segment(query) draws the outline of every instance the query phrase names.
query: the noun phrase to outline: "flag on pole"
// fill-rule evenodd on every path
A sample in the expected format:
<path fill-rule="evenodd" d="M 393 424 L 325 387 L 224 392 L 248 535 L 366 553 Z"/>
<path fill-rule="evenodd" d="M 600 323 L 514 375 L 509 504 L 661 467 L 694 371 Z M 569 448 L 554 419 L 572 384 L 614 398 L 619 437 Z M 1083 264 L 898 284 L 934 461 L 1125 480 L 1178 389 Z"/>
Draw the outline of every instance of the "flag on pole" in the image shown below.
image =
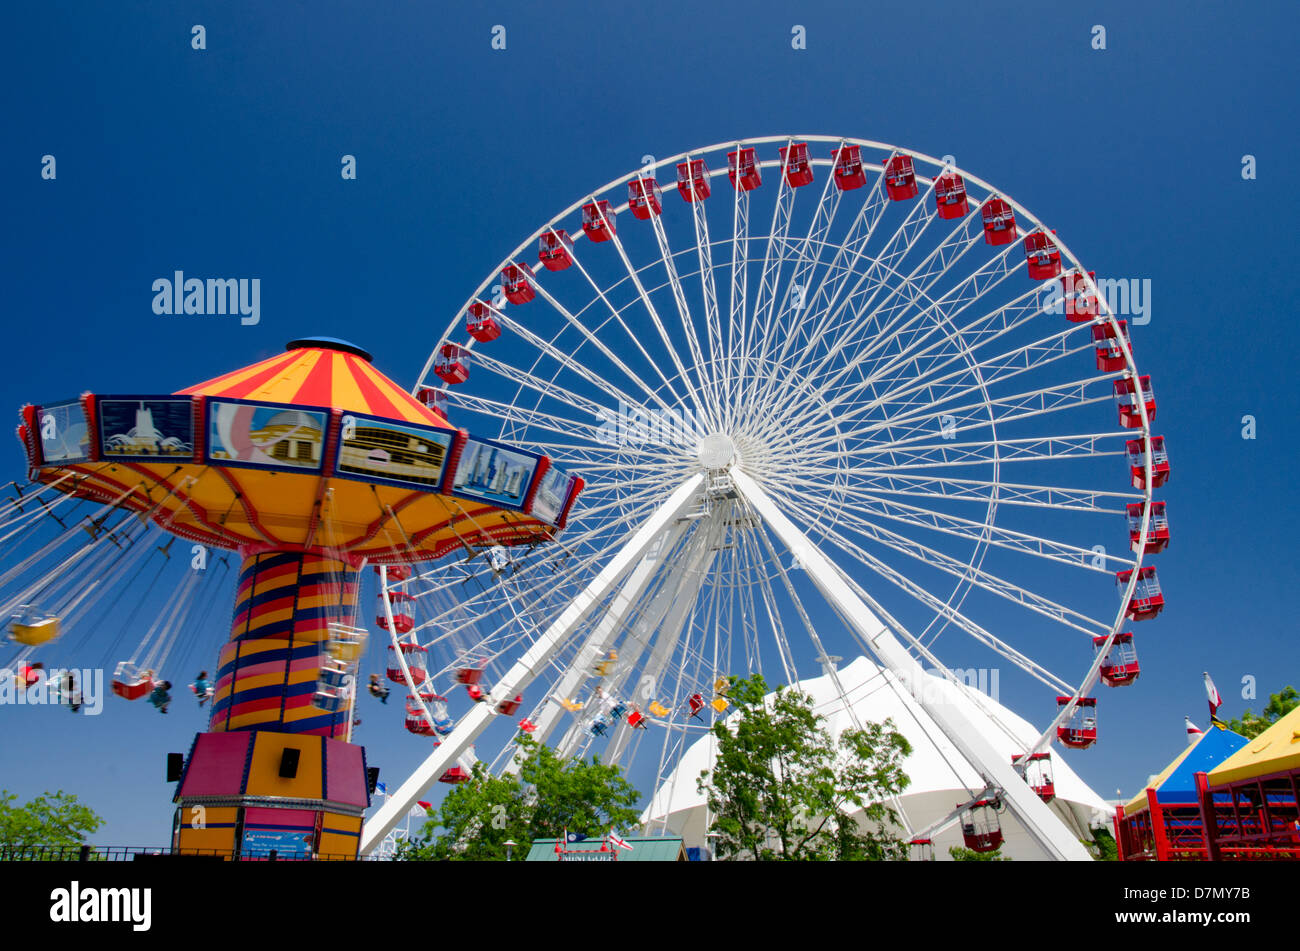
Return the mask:
<path fill-rule="evenodd" d="M 586 840 L 588 836 L 584 834 L 566 832 L 565 839 L 567 843 L 574 843 Z"/>
<path fill-rule="evenodd" d="M 1186 731 L 1189 743 L 1195 742 L 1204 732 L 1194 725 L 1189 717 L 1185 717 Z"/>
<path fill-rule="evenodd" d="M 427 817 L 432 807 L 431 803 L 423 801 L 417 801 L 416 805 L 412 806 L 408 816 L 415 818 Z"/>
<path fill-rule="evenodd" d="M 633 847 L 611 829 L 608 838 L 609 842 L 619 848 L 627 850 L 633 850 Z"/>
<path fill-rule="evenodd" d="M 379 782 L 376 785 L 376 791 L 378 795 L 386 797 L 387 795 L 385 783 Z"/>
<path fill-rule="evenodd" d="M 1221 698 L 1208 672 L 1203 673 L 1206 688 L 1211 717 L 1214 718 L 1222 702 Z"/>

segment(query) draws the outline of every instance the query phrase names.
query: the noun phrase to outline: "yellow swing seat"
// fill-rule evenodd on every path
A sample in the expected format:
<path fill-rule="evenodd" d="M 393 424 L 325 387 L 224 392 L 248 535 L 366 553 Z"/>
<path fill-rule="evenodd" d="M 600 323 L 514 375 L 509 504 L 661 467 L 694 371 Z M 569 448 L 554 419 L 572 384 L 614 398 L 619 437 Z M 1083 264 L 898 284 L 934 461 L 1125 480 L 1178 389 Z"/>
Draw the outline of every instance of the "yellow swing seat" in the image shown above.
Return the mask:
<path fill-rule="evenodd" d="M 60 620 L 56 616 L 27 622 L 14 621 L 11 626 L 11 636 L 14 641 L 27 646 L 39 646 L 48 642 L 58 636 L 60 629 Z"/>

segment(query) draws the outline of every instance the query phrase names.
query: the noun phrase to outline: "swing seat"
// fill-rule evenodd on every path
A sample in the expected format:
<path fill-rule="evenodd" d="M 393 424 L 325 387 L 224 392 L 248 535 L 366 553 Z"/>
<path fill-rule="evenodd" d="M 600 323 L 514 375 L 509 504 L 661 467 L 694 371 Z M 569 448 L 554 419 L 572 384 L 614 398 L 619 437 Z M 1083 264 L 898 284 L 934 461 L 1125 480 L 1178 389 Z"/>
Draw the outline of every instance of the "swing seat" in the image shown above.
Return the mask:
<path fill-rule="evenodd" d="M 11 638 L 18 643 L 28 646 L 40 646 L 52 640 L 59 635 L 60 622 L 57 617 L 51 617 L 40 620 L 24 621 L 15 620 L 11 625 Z"/>
<path fill-rule="evenodd" d="M 112 693 L 127 700 L 138 699 L 149 694 L 153 688 L 153 678 L 138 670 L 136 666 L 128 662 L 120 662 L 115 669 L 111 684 Z"/>
<path fill-rule="evenodd" d="M 358 662 L 364 650 L 367 634 L 363 629 L 347 628 L 342 625 L 332 624 L 329 628 L 330 637 L 326 642 L 326 652 L 336 661 L 349 665 Z"/>
<path fill-rule="evenodd" d="M 330 713 L 337 713 L 342 707 L 346 699 L 346 691 L 331 688 L 323 688 L 316 691 L 313 698 L 313 705 L 320 709 Z"/>

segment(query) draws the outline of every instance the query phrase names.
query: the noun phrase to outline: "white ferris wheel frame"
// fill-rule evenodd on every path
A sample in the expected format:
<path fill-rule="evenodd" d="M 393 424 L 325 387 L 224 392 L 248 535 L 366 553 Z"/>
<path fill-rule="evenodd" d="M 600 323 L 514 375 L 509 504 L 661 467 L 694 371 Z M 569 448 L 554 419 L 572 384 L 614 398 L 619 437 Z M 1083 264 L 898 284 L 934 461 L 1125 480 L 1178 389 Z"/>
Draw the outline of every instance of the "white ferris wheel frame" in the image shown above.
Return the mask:
<path fill-rule="evenodd" d="M 684 512 L 709 489 L 709 482 L 722 479 L 733 485 L 789 550 L 795 553 L 822 595 L 835 607 L 878 661 L 895 673 L 904 684 L 922 684 L 921 668 L 912 651 L 934 664 L 939 673 L 956 682 L 957 678 L 926 646 L 898 626 L 893 627 L 910 640 L 911 651 L 899 642 L 861 597 L 862 591 L 845 572 L 822 553 L 813 542 L 789 521 L 765 491 L 744 473 L 729 467 L 687 480 L 635 531 L 573 602 L 532 645 L 491 691 L 490 703 L 476 704 L 412 776 L 384 804 L 363 830 L 362 852 L 368 852 L 381 842 L 421 794 L 454 760 L 463 759 L 473 742 L 492 721 L 495 701 L 520 693 L 568 639 L 576 628 L 622 580 L 623 604 L 630 604 L 637 597 L 654 566 L 654 554 L 670 537 Z M 1039 219 L 1010 196 L 952 164 L 915 151 L 869 140 L 823 136 L 773 136 L 722 143 L 666 158 L 618 178 L 576 202 L 522 242 L 503 262 L 503 266 L 517 261 L 542 235 L 555 232 L 561 222 L 575 214 L 582 206 L 638 179 L 649 180 L 663 167 L 673 171 L 678 163 L 728 149 L 783 143 L 788 146 L 798 142 L 857 146 L 890 155 L 908 155 L 916 165 L 916 181 L 931 188 L 918 202 L 924 202 L 932 192 L 936 177 L 949 172 L 960 174 L 967 184 L 971 208 L 962 224 L 978 219 L 982 207 L 995 195 L 1010 204 L 1024 234 L 1048 230 Z M 989 792 L 999 792 L 1046 853 L 1055 858 L 1087 858 L 1087 853 L 1009 763 L 1001 761 L 981 736 L 996 727 L 991 723 L 977 723 L 955 717 L 951 708 L 936 710 L 919 695 L 915 698 L 989 784 L 972 801 Z M 1051 745 L 1058 726 L 1071 716 L 1076 703 L 1097 682 L 1099 669 L 1124 620 L 1125 609 L 1136 588 L 1149 534 L 1153 485 L 1153 452 L 1145 452 L 1145 483 L 1140 492 L 1090 493 L 1143 500 L 1135 557 L 1123 561 L 1134 569 L 1105 640 L 1076 689 L 1052 675 L 1051 680 L 1032 670 L 1033 661 L 1023 655 L 1002 654 L 1045 683 L 1064 688 L 1072 700 L 1059 709 L 1055 718 L 1025 753 L 1036 753 Z M 659 214 L 650 217 L 664 261 L 634 268 L 616 235 L 613 244 L 623 261 L 638 298 L 665 341 L 669 339 L 649 294 L 670 285 L 687 329 L 692 360 L 703 361 L 703 349 L 686 314 L 680 277 L 677 273 L 674 260 L 690 250 L 669 253 Z M 1090 323 L 1109 322 L 1124 358 L 1125 370 L 1096 376 L 1139 379 L 1130 343 L 1119 331 L 1108 301 L 1081 263 L 1060 238 L 1053 235 L 1052 242 L 1061 256 L 1063 274 L 1073 271 L 1097 303 L 1097 317 Z M 1093 442 L 1062 447 L 1088 450 L 1079 455 L 1095 454 L 1095 441 L 1121 434 L 1108 433 L 998 441 L 994 422 L 990 422 L 993 432 L 995 485 L 1008 488 L 1028 498 L 1041 487 L 1002 482 L 998 476 L 999 448 L 1016 443 L 1026 444 L 1024 451 L 1031 452 L 1033 443 L 1046 443 L 1047 458 L 1052 455 L 1053 444 L 1072 440 Z M 584 677 L 582 662 L 604 649 L 616 633 L 622 618 L 616 603 L 605 609 L 601 624 L 587 637 L 576 663 L 569 670 L 563 683 L 572 686 Z M 693 249 L 700 257 L 701 284 L 705 293 L 705 320 L 710 348 L 724 340 L 711 262 L 712 248 L 705 243 Z M 731 320 L 727 324 L 727 342 L 740 335 L 744 344 L 757 330 L 758 313 L 747 315 L 748 300 L 743 285 L 738 299 L 733 285 Z M 547 272 L 539 268 L 529 280 L 539 297 L 551 305 L 596 348 L 603 348 L 597 337 L 547 291 L 542 280 Z M 499 278 L 499 267 L 470 296 L 439 340 L 439 346 L 463 334 L 463 315 L 474 299 L 490 299 L 492 286 Z M 671 384 L 679 380 L 702 413 L 706 404 L 696 393 L 689 374 L 674 349 L 669 346 L 678 374 L 670 378 L 659 372 L 668 394 L 680 398 Z M 779 216 L 793 190 L 786 181 L 784 160 L 757 160 L 759 169 L 776 168 L 781 171 L 774 220 Z M 1134 401 L 1141 426 L 1121 435 L 1150 444 L 1151 430 L 1145 399 Z M 837 204 L 842 196 L 827 178 L 807 241 L 811 241 L 812 232 L 825 218 L 825 206 L 828 200 Z M 638 276 L 642 270 L 663 263 L 669 281 L 647 291 Z M 749 242 L 747 193 L 737 188 L 734 228 L 745 227 L 744 241 Z M 538 719 L 538 736 L 547 739 L 562 711 L 550 702 Z M 548 356 L 564 362 L 566 353 L 533 334 L 530 342 Z M 514 423 L 531 426 L 547 414 L 522 408 L 515 413 Z M 937 832 L 954 822 L 966 805 L 960 806 L 941 822 L 931 825 L 927 833 Z M 721 356 L 727 365 L 751 360 L 752 354 L 744 349 L 738 355 L 727 351 Z M 406 682 L 422 711 L 427 712 L 398 649 Z M 701 200 L 690 203 L 697 234 L 704 214 Z M 1029 503 L 1051 507 L 1069 507 L 1052 499 L 1052 493 L 1060 487 L 1048 487 L 1045 500 Z M 1062 387 L 1054 386 L 1023 394 L 1026 404 Z M 772 275 L 773 291 L 766 299 L 769 322 L 776 309 L 775 282 L 779 277 Z M 383 580 L 384 604 L 394 645 L 398 642 Z M 669 408 L 658 387 L 644 386 L 646 396 Z M 606 346 L 601 350 L 634 380 L 640 380 Z M 863 155 L 862 169 L 884 175 L 885 164 L 871 162 Z M 912 288 L 906 275 L 902 287 L 933 304 L 927 289 Z M 583 371 L 575 360 L 568 367 L 592 384 L 600 385 L 592 373 Z M 809 152 L 809 165 L 823 168 L 833 166 L 834 158 L 815 158 Z M 421 374 L 421 383 L 429 376 L 438 350 L 436 346 Z M 531 331 L 508 319 L 507 328 L 527 338 Z M 626 211 L 629 203 L 609 200 L 613 216 Z M 735 382 L 729 377 L 712 381 L 725 392 Z M 708 419 L 711 426 L 724 427 L 732 421 L 716 416 Z M 574 737 L 572 728 L 559 748 L 572 750 Z M 726 166 L 708 170 L 710 179 L 727 173 Z M 733 267 L 731 281 L 747 282 L 748 266 L 738 278 Z M 1037 298 L 1041 284 L 1016 298 Z M 971 184 L 985 191 L 981 200 L 969 192 Z M 998 502 L 996 491 L 990 502 L 989 524 Z M 810 265 L 814 269 L 822 263 L 820 247 Z M 928 177 L 921 174 L 921 165 L 931 166 L 936 172 Z M 606 293 L 586 274 L 600 299 Z M 959 488 L 960 479 L 951 479 L 943 489 Z M 1005 258 L 1019 243 L 1013 241 L 1000 255 Z M 621 321 L 620 311 L 605 299 L 612 313 Z M 1018 533 L 1002 530 L 1004 543 Z M 577 230 L 571 235 L 575 243 L 586 236 Z M 957 524 L 963 520 L 953 518 L 951 526 L 958 535 Z M 760 281 L 766 283 L 769 276 L 766 265 Z M 959 443 L 944 448 L 952 451 L 964 448 Z M 966 631 L 979 639 L 980 633 L 967 626 Z M 753 321 L 737 327 L 737 316 L 743 323 L 748 316 Z M 738 231 L 731 236 L 734 254 Z M 961 344 L 962 354 L 970 361 L 965 344 Z M 473 351 L 472 338 L 462 346 Z M 1061 489 L 1058 494 L 1068 499 L 1069 490 Z M 954 621 L 955 610 L 948 611 L 948 621 Z M 770 244 L 772 235 L 759 235 L 755 240 L 767 238 Z M 503 404 L 491 403 L 493 409 L 501 410 Z M 945 605 L 934 605 L 942 615 Z M 857 250 L 860 254 L 870 233 Z M 740 313 L 734 311 L 739 299 Z M 581 271 L 581 261 L 574 259 Z"/>

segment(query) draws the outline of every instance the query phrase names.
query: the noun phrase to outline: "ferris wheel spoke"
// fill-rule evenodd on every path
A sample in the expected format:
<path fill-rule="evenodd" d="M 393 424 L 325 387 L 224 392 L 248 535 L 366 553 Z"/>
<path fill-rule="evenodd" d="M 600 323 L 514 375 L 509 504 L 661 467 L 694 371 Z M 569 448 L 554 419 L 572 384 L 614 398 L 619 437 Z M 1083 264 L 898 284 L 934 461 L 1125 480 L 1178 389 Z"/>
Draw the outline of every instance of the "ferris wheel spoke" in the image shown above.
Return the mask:
<path fill-rule="evenodd" d="M 859 357 L 829 377 L 824 388 L 835 389 L 847 377 L 863 368 L 870 368 L 889 358 L 888 347 L 904 348 L 899 335 L 902 330 L 936 314 L 942 314 L 935 322 L 951 325 L 953 319 L 1012 273 L 1008 248 L 980 267 L 922 310 L 917 303 L 929 298 L 931 290 L 963 256 L 979 243 L 979 230 L 974 227 L 978 209 L 957 228 L 913 271 L 900 279 L 874 308 L 875 293 L 864 304 L 847 328 L 838 332 L 835 344 L 811 371 L 816 374 L 824 373 L 830 360 L 849 347 L 860 346 Z M 902 319 L 913 306 L 918 310 L 909 322 Z M 867 372 L 863 382 L 869 385 L 875 382 L 874 374 Z M 941 312 L 944 306 L 951 308 L 951 312 Z M 887 307 L 894 300 L 902 301 Z M 882 281 L 875 290 L 884 286 Z"/>
<path fill-rule="evenodd" d="M 1106 448 L 1106 441 L 1132 439 L 1131 431 L 1115 433 L 1083 434 L 939 444 L 895 450 L 891 462 L 847 467 L 842 470 L 846 476 L 866 474 L 887 474 L 897 470 L 953 467 L 958 466 L 1019 463 L 1073 460 L 1106 456 L 1121 456 L 1125 454 L 1122 442 L 1116 449 Z M 907 461 L 898 462 L 899 457 Z"/>
<path fill-rule="evenodd" d="M 945 336 L 923 348 L 904 347 L 883 366 L 879 365 L 845 387 L 836 386 L 838 395 L 854 396 L 861 390 L 874 389 L 891 374 L 904 377 L 908 384 L 923 384 L 938 371 L 959 362 L 966 363 L 965 370 L 953 371 L 958 374 L 981 371 L 999 360 L 1010 361 L 1021 352 L 1049 346 L 1080 329 L 1080 325 L 1071 325 L 1064 331 L 1020 346 L 997 356 L 974 359 L 983 347 L 1027 325 L 1043 312 L 1035 296 L 1022 296 L 989 311 L 961 327 L 954 326 Z M 936 320 L 924 334 L 918 336 L 913 343 L 928 339 L 950 322 Z M 931 363 L 923 366 L 923 357 L 930 357 Z M 902 372 L 914 366 L 912 374 Z"/>
<path fill-rule="evenodd" d="M 935 611 L 982 643 L 1056 691 L 1073 690 L 1064 680 L 1002 640 L 882 560 L 869 554 L 838 532 L 833 530 L 825 533 L 827 538 L 848 555 L 922 604 Z M 914 648 L 930 652 L 915 637 L 909 637 Z M 861 591 L 861 587 L 846 576 L 847 580 Z M 891 627 L 897 630 L 902 627 L 895 622 Z"/>
<path fill-rule="evenodd" d="M 1109 500 L 1134 501 L 1143 499 L 1142 493 L 1105 491 L 1081 488 L 1010 483 L 992 480 L 960 479 L 899 473 L 862 477 L 854 486 L 873 493 L 952 501 L 975 502 L 985 506 L 996 496 L 997 504 L 1116 515 L 1125 515 L 1124 507 L 1104 507 Z"/>
<path fill-rule="evenodd" d="M 847 411 L 859 413 L 921 393 L 929 394 L 927 405 L 936 405 L 935 392 L 946 392 L 944 400 L 993 389 L 1007 381 L 1093 349 L 1091 341 L 1072 347 L 1068 346 L 1069 331 L 1064 331 L 1051 337 L 1029 343 L 936 378 L 929 378 L 929 374 L 954 360 L 923 370 L 918 366 L 915 373 L 906 376 L 907 383 L 878 393 L 867 403 L 847 403 Z M 974 372 L 979 372 L 979 387 L 962 387 L 961 380 Z"/>
<path fill-rule="evenodd" d="M 871 313 L 871 325 L 880 329 L 872 336 L 877 345 L 861 341 L 867 348 L 863 361 L 871 365 L 879 361 L 875 355 L 882 345 L 896 343 L 903 352 L 916 342 L 918 334 L 924 333 L 928 322 L 931 329 L 941 325 L 955 326 L 955 319 L 1016 272 L 1018 264 L 1010 253 L 1011 245 L 994 256 L 936 299 L 930 293 L 949 272 L 959 259 L 979 244 L 977 239 L 970 238 L 947 249 L 942 246 L 917 270 L 899 282 Z M 914 335 L 904 344 L 903 335 L 910 331 Z M 928 299 L 929 305 L 920 306 Z"/>
<path fill-rule="evenodd" d="M 1115 569 L 1106 567 L 1105 561 L 1113 562 L 1122 568 L 1135 566 L 1136 560 L 1097 552 L 1093 549 L 1056 541 L 1040 535 L 1031 535 L 913 505 L 889 501 L 852 487 L 846 487 L 843 493 L 854 501 L 852 518 L 865 519 L 870 516 L 967 539 L 977 543 L 985 541 L 1006 549 L 1099 573 L 1113 575 Z M 1100 558 L 1102 565 L 1094 564 Z"/>
<path fill-rule="evenodd" d="M 542 299 L 561 315 L 567 325 L 575 329 L 582 337 L 584 341 L 594 347 L 646 397 L 666 409 L 671 409 L 672 405 L 664 399 L 660 392 L 645 381 L 622 360 L 612 348 L 562 304 L 538 281 L 533 285 Z M 541 341 L 540 337 L 525 329 L 517 322 L 507 318 L 510 328 L 533 341 Z M 536 343 L 542 353 L 553 356 L 561 350 L 546 343 Z M 658 364 L 654 365 L 668 391 L 676 398 L 676 394 L 669 382 L 658 369 Z M 614 311 L 614 318 L 627 329 L 620 313 Z M 566 358 L 561 361 L 567 367 L 571 366 L 571 361 Z"/>
<path fill-rule="evenodd" d="M 734 428 L 739 409 L 737 389 L 745 364 L 741 354 L 746 336 L 748 314 L 749 192 L 742 188 L 734 188 L 732 236 L 732 253 L 730 275 L 729 321 L 727 328 L 728 349 L 726 363 L 726 427 Z"/>
<path fill-rule="evenodd" d="M 1092 636 L 1098 633 L 1109 633 L 1110 625 L 1030 591 L 990 572 L 972 567 L 931 547 L 866 521 L 855 513 L 845 512 L 840 515 L 845 521 L 854 525 L 863 537 L 960 579 L 967 580 L 983 589 L 1008 601 Z"/>
<path fill-rule="evenodd" d="M 867 358 L 887 335 L 878 319 L 884 305 L 906 290 L 917 300 L 925 296 L 953 264 L 979 243 L 978 207 L 958 223 L 912 271 L 903 276 L 895 267 L 909 256 L 934 218 L 918 202 L 884 251 L 859 278 L 853 289 L 828 317 L 827 326 L 819 340 L 833 339 L 832 346 L 814 356 L 811 351 L 798 369 L 817 378 L 850 346 L 864 346 L 857 358 Z M 892 275 L 897 279 L 891 288 L 887 279 Z M 841 315 L 847 315 L 844 324 L 836 322 Z M 886 296 L 876 301 L 883 290 Z"/>
<path fill-rule="evenodd" d="M 599 403 L 579 395 L 572 390 L 545 379 L 533 373 L 481 353 L 475 358 L 480 366 L 510 382 L 584 412 L 597 419 L 608 409 Z M 627 395 L 608 383 L 598 386 L 614 400 L 627 399 Z M 580 376 L 586 376 L 584 371 Z"/>
<path fill-rule="evenodd" d="M 602 289 L 587 269 L 582 260 L 576 253 L 572 253 L 572 264 L 584 278 L 596 296 L 589 306 L 593 306 L 598 299 L 610 313 L 610 320 L 613 320 L 648 365 L 652 367 L 661 381 L 666 392 L 670 394 L 674 403 L 683 403 L 682 397 L 673 386 L 657 360 L 648 352 L 639 335 L 633 332 L 624 317 L 622 308 L 616 307 L 609 298 L 606 290 Z M 581 326 L 578 316 L 588 308 L 584 308 L 574 319 Z M 558 302 L 552 302 L 553 307 L 558 306 Z M 659 396 L 656 401 L 661 401 L 663 396 Z"/>
<path fill-rule="evenodd" d="M 944 416 L 953 417 L 942 429 L 942 433 L 951 436 L 1042 415 L 1062 412 L 1113 399 L 1113 393 L 1108 390 L 1100 395 L 1090 395 L 1089 390 L 1117 378 L 1113 373 L 986 399 L 982 402 L 948 406 L 949 402 L 981 391 L 981 386 L 963 387 L 929 401 L 915 403 L 917 409 L 841 431 L 840 435 L 848 437 L 865 437 L 884 430 L 902 428 L 905 433 L 917 433 L 911 436 L 882 443 L 872 443 L 871 451 L 878 453 L 935 437 L 934 424 Z M 807 435 L 812 436 L 825 431 L 829 424 L 822 424 Z M 999 416 L 995 410 L 1005 411 Z"/>
<path fill-rule="evenodd" d="M 610 226 L 603 210 L 597 205 L 597 211 L 605 227 L 610 232 L 610 239 L 645 310 L 656 330 L 663 345 L 670 357 L 697 413 L 702 417 L 706 417 L 707 411 L 706 405 L 697 392 L 674 344 L 649 294 L 644 287 L 637 270 L 632 264 L 620 237 Z"/>
<path fill-rule="evenodd" d="M 933 306 L 918 314 L 916 321 L 910 322 L 911 337 L 905 344 L 899 341 L 897 354 L 881 367 L 878 359 L 871 361 L 876 366 L 863 377 L 863 383 L 873 383 L 911 364 L 918 366 L 918 375 L 927 375 L 960 359 L 969 359 L 987 345 L 1030 323 L 1044 313 L 1038 288 L 1032 288 L 959 326 L 955 319 L 982 297 L 977 295 L 964 302 L 949 293 Z M 938 350 L 941 362 L 920 371 L 920 358 Z M 950 347 L 955 336 L 965 345 L 958 353 L 943 352 L 945 347 Z M 1081 325 L 1071 324 L 1063 333 L 1067 334 L 1084 329 Z M 941 307 L 955 303 L 962 305 L 949 312 L 940 313 Z M 920 321 L 925 318 L 930 318 L 925 324 Z M 1004 266 L 1006 258 L 999 258 Z"/>
<path fill-rule="evenodd" d="M 755 375 L 758 368 L 757 358 L 763 347 L 764 334 L 770 326 L 771 313 L 774 307 L 779 273 L 783 262 L 795 198 L 795 189 L 791 188 L 784 174 L 780 174 L 778 183 L 768 241 L 764 249 L 763 262 L 751 317 L 746 326 L 741 342 L 741 351 L 744 371 L 749 375 Z M 733 187 L 743 191 L 739 175 Z"/>
<path fill-rule="evenodd" d="M 707 213 L 703 201 L 690 201 L 690 206 L 695 237 L 703 308 L 709 351 L 707 365 L 716 404 L 724 413 L 729 400 L 727 390 L 729 383 L 726 366 L 723 362 L 724 348 Z M 692 158 L 688 152 L 686 163 L 689 170 Z M 702 366 L 701 374 L 707 370 Z"/>
<path fill-rule="evenodd" d="M 520 426 L 526 431 L 539 429 L 559 435 L 581 438 L 591 442 L 600 442 L 600 427 L 537 409 L 531 409 L 468 393 L 458 394 L 456 407 L 495 420 Z"/>
<path fill-rule="evenodd" d="M 808 346 L 821 338 L 849 278 L 857 273 L 857 266 L 876 232 L 877 227 L 890 203 L 883 192 L 885 175 L 883 165 L 875 178 L 861 209 L 855 217 L 844 239 L 837 247 L 835 255 L 824 270 L 815 290 L 807 299 L 809 303 L 808 313 L 818 315 L 816 325 L 800 328 L 800 333 L 795 335 L 801 345 Z"/>
<path fill-rule="evenodd" d="M 685 291 L 669 246 L 669 242 L 660 214 L 651 214 L 650 219 L 662 260 L 662 265 L 670 283 L 672 294 L 696 372 L 696 378 L 701 388 L 709 391 L 711 398 L 697 405 L 702 415 L 707 413 L 708 423 L 717 428 L 722 421 L 716 415 L 719 398 L 714 379 L 708 372 L 709 364 L 705 357 L 691 314 Z M 644 189 L 645 177 L 639 177 Z M 679 365 L 679 371 L 685 374 Z"/>
<path fill-rule="evenodd" d="M 886 277 L 893 272 L 893 265 L 907 257 L 925 233 L 933 219 L 917 204 L 888 241 L 884 249 L 858 278 L 853 288 L 840 304 L 831 306 L 822 320 L 823 331 L 810 340 L 804 354 L 782 381 L 786 385 L 808 366 L 814 349 L 811 344 L 822 341 L 825 336 L 837 335 L 843 331 L 832 332 L 830 328 L 843 311 L 853 312 L 855 307 L 868 305 L 879 287 L 884 286 Z M 845 346 L 839 340 L 831 347 L 827 359 L 833 359 Z M 777 382 L 770 379 L 761 396 L 770 397 L 773 390 L 777 388 Z M 864 294 L 869 295 L 864 303 L 860 301 Z"/>
<path fill-rule="evenodd" d="M 799 320 L 794 319 L 805 306 L 811 278 L 821 260 L 821 255 L 844 193 L 833 181 L 833 174 L 825 178 L 817 205 L 813 210 L 807 231 L 797 250 L 779 309 L 775 307 L 776 288 L 779 283 L 779 269 L 775 276 L 773 306 L 769 308 L 770 321 L 764 325 L 758 362 L 763 365 L 773 362 L 780 364 L 786 359 L 791 344 L 798 335 Z M 787 169 L 780 167 L 782 181 L 786 180 Z M 773 356 L 779 343 L 781 354 Z"/>

